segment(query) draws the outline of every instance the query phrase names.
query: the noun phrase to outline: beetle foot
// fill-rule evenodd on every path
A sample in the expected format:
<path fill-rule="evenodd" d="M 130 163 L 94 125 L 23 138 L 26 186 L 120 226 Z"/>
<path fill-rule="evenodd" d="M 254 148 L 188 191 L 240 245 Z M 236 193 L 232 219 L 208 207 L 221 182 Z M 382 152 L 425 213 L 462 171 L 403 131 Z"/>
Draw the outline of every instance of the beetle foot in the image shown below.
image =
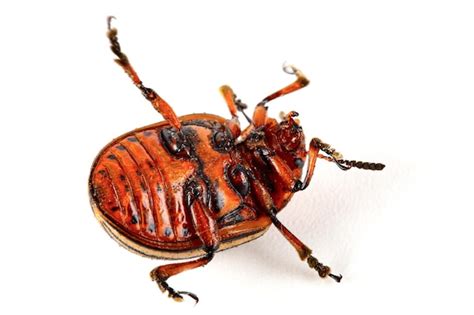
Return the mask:
<path fill-rule="evenodd" d="M 183 299 L 183 295 L 187 295 L 192 298 L 195 301 L 196 305 L 199 301 L 199 299 L 197 295 L 193 293 L 186 291 L 177 291 L 168 285 L 166 281 L 158 279 L 154 279 L 157 283 L 160 289 L 163 293 L 168 292 L 168 297 L 169 297 L 178 302 L 182 302 L 184 298 Z"/>
<path fill-rule="evenodd" d="M 335 280 L 335 281 L 339 283 L 342 279 L 344 277 L 340 274 L 337 276 L 331 273 L 330 272 L 329 277 L 330 277 Z"/>
<path fill-rule="evenodd" d="M 321 278 L 324 278 L 328 276 L 337 282 L 340 282 L 342 278 L 342 275 L 337 276 L 331 273 L 330 267 L 327 266 L 319 262 L 314 256 L 310 255 L 307 259 L 307 262 L 310 268 L 315 269 L 318 273 Z"/>
<path fill-rule="evenodd" d="M 183 295 L 187 295 L 194 299 L 196 304 L 199 302 L 199 298 L 194 294 L 190 292 L 184 291 L 176 291 L 172 288 L 164 281 L 160 282 L 157 282 L 162 292 L 168 292 L 168 297 L 172 298 L 174 301 L 178 302 L 182 302 L 184 298 L 183 299 Z"/>

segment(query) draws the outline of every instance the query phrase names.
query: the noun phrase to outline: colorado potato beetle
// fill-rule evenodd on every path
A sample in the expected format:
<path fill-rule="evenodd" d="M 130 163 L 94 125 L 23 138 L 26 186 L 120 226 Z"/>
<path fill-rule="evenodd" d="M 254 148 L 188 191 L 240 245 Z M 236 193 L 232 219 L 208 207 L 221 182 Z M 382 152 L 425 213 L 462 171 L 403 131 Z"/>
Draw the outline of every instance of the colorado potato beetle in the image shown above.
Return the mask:
<path fill-rule="evenodd" d="M 131 131 L 115 139 L 103 148 L 93 163 L 89 181 L 90 202 L 96 217 L 110 236 L 127 249 L 145 256 L 163 259 L 191 259 L 187 261 L 162 265 L 152 270 L 150 274 L 153 281 L 174 300 L 181 300 L 184 294 L 198 301 L 197 296 L 191 292 L 174 290 L 167 282 L 169 278 L 185 271 L 206 265 L 212 260 L 216 252 L 251 241 L 263 235 L 271 225 L 275 226 L 296 250 L 300 258 L 323 278 L 328 276 L 339 282 L 343 276 L 331 274 L 330 268 L 311 255 L 312 251 L 280 222 L 277 215 L 289 202 L 294 193 L 306 189 L 310 183 L 318 158 L 334 163 L 344 171 L 354 167 L 369 170 L 383 170 L 384 164 L 344 160 L 341 155 L 327 144 L 316 138 L 310 139 L 308 151 L 305 145 L 305 136 L 294 111 L 282 116 L 280 121 L 267 116 L 268 102 L 307 86 L 310 82 L 295 66 L 284 66 L 284 71 L 297 77 L 293 83 L 269 95 L 257 104 L 252 117 L 245 115 L 246 105 L 237 97 L 229 86 L 222 86 L 220 90 L 230 112 L 230 119 L 208 114 L 194 114 L 178 117 L 170 105 L 151 88 L 145 87 L 119 45 L 116 28 L 112 27 L 109 16 L 107 35 L 117 62 L 129 76 L 144 96 L 163 117 L 164 121 Z M 239 111 L 247 119 L 249 125 L 242 130 L 238 117 Z M 302 178 L 305 162 L 307 166 Z"/>

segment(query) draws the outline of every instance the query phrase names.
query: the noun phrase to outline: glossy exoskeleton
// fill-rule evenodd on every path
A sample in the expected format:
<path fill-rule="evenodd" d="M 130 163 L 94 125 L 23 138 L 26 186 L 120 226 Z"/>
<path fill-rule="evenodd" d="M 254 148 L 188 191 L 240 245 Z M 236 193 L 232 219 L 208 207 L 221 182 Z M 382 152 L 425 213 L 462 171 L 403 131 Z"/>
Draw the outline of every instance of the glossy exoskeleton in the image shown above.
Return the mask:
<path fill-rule="evenodd" d="M 282 116 L 280 121 L 266 116 L 268 103 L 274 99 L 305 87 L 309 82 L 302 72 L 292 66 L 283 67 L 286 72 L 296 76 L 296 81 L 266 97 L 257 105 L 251 119 L 243 112 L 246 107 L 235 95 L 229 86 L 223 86 L 220 90 L 232 115 L 230 119 L 208 114 L 195 114 L 177 117 L 170 105 L 153 90 L 144 86 L 121 49 L 117 37 L 117 30 L 111 26 L 108 18 L 108 35 L 113 53 L 118 57 L 115 61 L 123 68 L 146 98 L 163 117 L 165 121 L 134 130 L 115 139 L 101 151 L 92 166 L 89 183 L 91 205 L 95 215 L 109 235 L 126 248 L 141 255 L 165 259 L 193 259 L 183 262 L 163 265 L 151 270 L 151 278 L 175 300 L 181 300 L 184 293 L 197 301 L 195 293 L 176 291 L 167 284 L 168 279 L 184 271 L 203 266 L 210 262 L 217 251 L 236 246 L 255 239 L 264 234 L 271 225 L 275 226 L 296 250 L 301 258 L 323 278 L 328 276 L 339 282 L 343 276 L 331 274 L 330 269 L 311 255 L 312 251 L 280 222 L 277 215 L 287 204 L 295 192 L 303 190 L 310 184 L 317 158 L 333 162 L 344 170 L 354 167 L 373 170 L 383 170 L 383 164 L 343 160 L 341 155 L 317 138 L 312 138 L 306 151 L 304 134 L 294 111 Z M 249 122 L 248 128 L 241 130 L 238 115 L 240 110 Z M 302 180 L 304 164 L 308 165 Z"/>

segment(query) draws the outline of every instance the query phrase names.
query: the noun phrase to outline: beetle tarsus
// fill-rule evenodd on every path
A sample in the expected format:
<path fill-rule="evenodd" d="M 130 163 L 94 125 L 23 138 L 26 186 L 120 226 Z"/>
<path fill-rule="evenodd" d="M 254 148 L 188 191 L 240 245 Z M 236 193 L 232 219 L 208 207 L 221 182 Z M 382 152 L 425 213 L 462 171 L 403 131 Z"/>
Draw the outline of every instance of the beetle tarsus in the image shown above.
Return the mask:
<path fill-rule="evenodd" d="M 193 299 L 194 299 L 196 305 L 199 301 L 199 299 L 197 295 L 191 292 L 183 291 L 178 291 L 177 294 L 181 296 L 182 299 L 182 296 L 180 295 L 187 295 Z"/>
<path fill-rule="evenodd" d="M 336 281 L 337 283 L 341 282 L 341 281 L 343 277 L 340 273 L 338 276 L 337 276 L 331 273 L 330 272 L 329 277 L 330 277 Z"/>
<path fill-rule="evenodd" d="M 333 279 L 337 282 L 340 282 L 342 278 L 342 275 L 337 276 L 331 273 L 330 267 L 327 266 L 319 262 L 318 259 L 311 255 L 309 255 L 307 259 L 307 262 L 310 268 L 315 269 L 318 273 L 321 278 L 324 278 L 328 276 Z"/>
<path fill-rule="evenodd" d="M 168 292 L 168 297 L 172 298 L 174 301 L 181 302 L 184 300 L 183 295 L 187 295 L 192 298 L 195 301 L 196 305 L 199 301 L 199 299 L 197 295 L 191 292 L 185 291 L 176 291 L 171 287 L 168 285 L 166 281 L 158 279 L 154 279 L 157 283 L 159 287 L 162 292 Z"/>
<path fill-rule="evenodd" d="M 353 167 L 365 170 L 382 171 L 385 167 L 385 165 L 381 163 L 377 163 L 365 162 L 353 160 L 344 160 L 340 159 L 338 160 L 334 159 L 334 161 L 341 169 L 346 170 L 347 170 Z"/>
<path fill-rule="evenodd" d="M 347 166 L 341 163 L 341 161 L 336 159 L 337 158 L 333 158 L 333 160 L 336 164 L 341 170 L 346 171 L 352 168 L 352 166 L 351 165 Z"/>
<path fill-rule="evenodd" d="M 108 16 L 107 19 L 108 30 L 112 29 L 111 28 L 111 23 L 112 19 L 116 19 L 116 17 L 114 16 Z"/>
<path fill-rule="evenodd" d="M 286 73 L 292 75 L 294 75 L 299 71 L 295 66 L 287 64 L 285 61 L 282 66 L 282 70 Z"/>

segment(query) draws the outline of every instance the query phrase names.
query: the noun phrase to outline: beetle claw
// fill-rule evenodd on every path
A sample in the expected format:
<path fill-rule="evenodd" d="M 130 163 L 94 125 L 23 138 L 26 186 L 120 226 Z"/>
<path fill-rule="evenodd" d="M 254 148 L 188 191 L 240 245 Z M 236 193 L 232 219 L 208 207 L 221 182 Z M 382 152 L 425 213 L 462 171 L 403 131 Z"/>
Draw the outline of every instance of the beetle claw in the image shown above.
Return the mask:
<path fill-rule="evenodd" d="M 197 295 L 193 293 L 186 291 L 176 291 L 171 287 L 168 285 L 166 281 L 157 279 L 156 280 L 154 279 L 157 283 L 160 289 L 163 293 L 168 291 L 168 297 L 172 298 L 173 300 L 177 302 L 181 302 L 184 300 L 183 295 L 187 295 L 192 298 L 195 302 L 196 305 L 199 301 L 199 299 Z"/>
<path fill-rule="evenodd" d="M 176 294 L 180 298 L 179 302 L 181 302 L 183 299 L 182 295 L 187 295 L 192 298 L 195 302 L 196 305 L 199 301 L 199 299 L 197 295 L 191 292 L 183 291 L 177 291 Z"/>
<path fill-rule="evenodd" d="M 297 74 L 298 70 L 299 71 L 295 66 L 291 65 L 288 65 L 285 61 L 282 66 L 283 71 L 288 74 L 293 75 Z"/>
<path fill-rule="evenodd" d="M 108 30 L 111 30 L 111 23 L 112 19 L 116 19 L 116 17 L 114 16 L 108 16 L 107 19 Z"/>
<path fill-rule="evenodd" d="M 331 273 L 330 272 L 329 277 L 330 277 L 335 280 L 335 281 L 339 283 L 342 279 L 344 277 L 340 274 L 337 276 Z"/>

